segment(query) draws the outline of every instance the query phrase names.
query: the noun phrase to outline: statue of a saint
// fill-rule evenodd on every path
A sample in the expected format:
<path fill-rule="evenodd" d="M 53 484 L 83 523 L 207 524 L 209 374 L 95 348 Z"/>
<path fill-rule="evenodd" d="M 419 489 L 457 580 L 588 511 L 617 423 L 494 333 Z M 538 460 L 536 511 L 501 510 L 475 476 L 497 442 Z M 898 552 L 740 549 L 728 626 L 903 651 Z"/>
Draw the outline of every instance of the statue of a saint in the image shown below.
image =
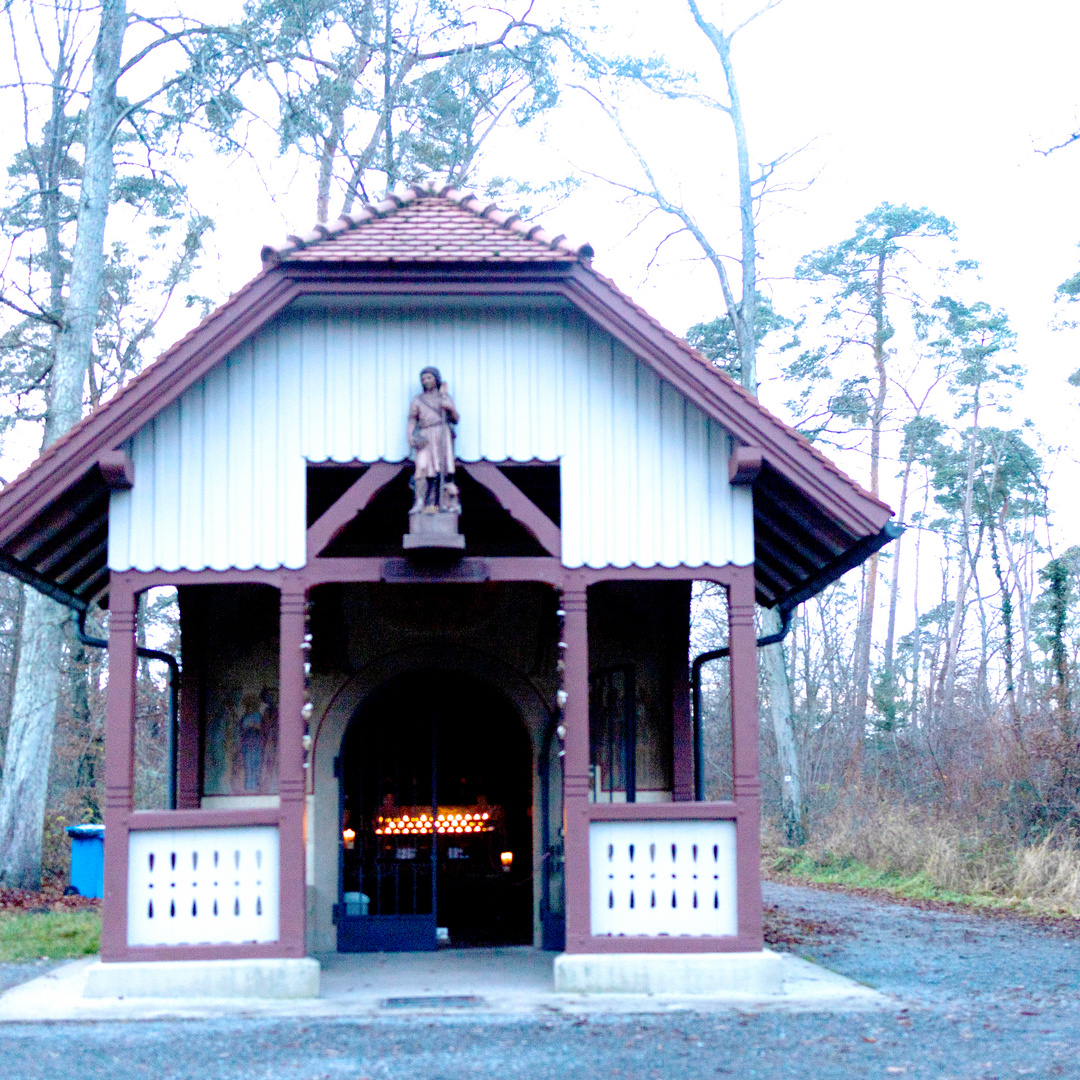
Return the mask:
<path fill-rule="evenodd" d="M 441 511 L 459 512 L 458 490 L 454 482 L 455 465 L 453 424 L 459 421 L 458 412 L 437 367 L 428 366 L 421 371 L 420 380 L 423 392 L 412 399 L 408 413 L 407 436 L 409 444 L 415 451 L 415 467 L 413 481 L 415 497 L 411 513 L 435 514 Z"/>

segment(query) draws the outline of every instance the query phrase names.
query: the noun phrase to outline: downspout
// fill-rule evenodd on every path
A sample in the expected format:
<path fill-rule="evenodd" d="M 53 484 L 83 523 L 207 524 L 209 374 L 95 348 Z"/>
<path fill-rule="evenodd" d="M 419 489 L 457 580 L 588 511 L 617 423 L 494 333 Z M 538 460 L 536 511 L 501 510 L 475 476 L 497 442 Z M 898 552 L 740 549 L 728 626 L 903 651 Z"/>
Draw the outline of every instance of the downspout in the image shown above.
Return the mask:
<path fill-rule="evenodd" d="M 704 801 L 703 736 L 701 717 L 701 669 L 705 663 L 728 656 L 730 651 L 728 646 L 704 652 L 694 658 L 691 670 L 694 755 L 694 801 Z M 793 607 L 782 607 L 780 611 L 781 615 L 781 627 L 778 632 L 758 638 L 755 645 L 759 648 L 778 643 L 783 640 L 789 630 L 792 616 Z"/>
<path fill-rule="evenodd" d="M 177 806 L 177 757 L 178 735 L 178 695 L 180 680 L 180 669 L 176 657 L 166 652 L 137 646 L 136 652 L 139 657 L 166 663 L 169 668 L 169 687 L 170 691 L 168 745 L 168 770 L 169 782 L 168 803 L 169 809 L 175 810 Z M 80 642 L 85 646 L 104 649 L 108 648 L 108 640 L 87 635 L 85 629 L 86 609 L 78 609 L 77 635 Z"/>
<path fill-rule="evenodd" d="M 757 648 L 779 643 L 786 635 L 790 627 L 792 611 L 800 604 L 816 595 L 851 569 L 860 564 L 886 544 L 900 536 L 903 531 L 902 524 L 890 521 L 876 534 L 862 538 L 849 549 L 813 575 L 799 588 L 780 599 L 781 629 L 777 632 L 757 639 Z M 704 800 L 703 739 L 700 704 L 700 673 L 703 664 L 729 655 L 729 646 L 701 653 L 693 660 L 691 670 L 693 716 L 694 764 L 694 788 L 696 801 Z"/>

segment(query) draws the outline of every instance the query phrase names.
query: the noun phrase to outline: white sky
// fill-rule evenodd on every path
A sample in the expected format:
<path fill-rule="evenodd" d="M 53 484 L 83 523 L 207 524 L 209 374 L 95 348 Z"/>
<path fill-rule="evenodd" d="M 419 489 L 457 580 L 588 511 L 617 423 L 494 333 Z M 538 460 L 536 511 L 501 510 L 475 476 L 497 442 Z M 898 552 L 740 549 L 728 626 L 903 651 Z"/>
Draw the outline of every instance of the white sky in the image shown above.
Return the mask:
<path fill-rule="evenodd" d="M 959 230 L 958 254 L 981 261 L 985 300 L 1008 310 L 1019 337 L 1019 356 L 1029 370 L 1026 393 L 1016 403 L 1016 420 L 1031 415 L 1046 443 L 1067 446 L 1052 462 L 1057 547 L 1080 540 L 1080 502 L 1072 494 L 1080 478 L 1073 433 L 1080 394 L 1064 381 L 1080 364 L 1080 331 L 1051 332 L 1054 287 L 1080 267 L 1080 143 L 1046 157 L 1036 152 L 1080 128 L 1080 88 L 1074 49 L 1080 37 L 1080 5 L 1056 0 L 912 0 L 888 4 L 871 0 L 787 0 L 737 38 L 735 53 L 753 160 L 764 161 L 811 143 L 785 170 L 782 178 L 804 188 L 778 197 L 761 223 L 762 274 L 771 281 L 778 307 L 791 315 L 804 295 L 788 279 L 799 256 L 850 235 L 856 220 L 884 200 L 925 206 L 954 220 Z M 633 233 L 636 217 L 607 184 L 591 180 L 569 201 L 541 218 L 548 227 L 597 247 L 596 266 L 678 333 L 722 310 L 714 272 L 678 243 L 646 274 L 655 239 L 669 230 L 656 221 Z M 282 241 L 286 232 L 306 232 L 314 219 L 314 176 L 268 160 L 274 144 L 268 138 L 263 182 L 246 162 L 227 165 L 207 155 L 187 168 L 196 205 L 219 223 L 198 286 L 220 299 L 258 272 L 261 244 Z M 724 117 L 631 101 L 623 116 L 670 186 L 703 221 L 722 248 L 733 253 L 733 142 Z M 605 176 L 630 176 L 630 163 L 599 113 L 579 99 L 569 100 L 540 145 L 534 135 L 509 137 L 490 155 L 489 171 L 540 181 L 582 168 Z M 664 52 L 674 65 L 696 69 L 705 80 L 719 76 L 716 59 L 679 1 L 599 0 L 600 11 L 611 28 L 611 49 Z M 191 313 L 177 311 L 167 320 L 160 347 L 190 328 Z M 786 391 L 764 382 L 764 403 L 779 410 Z M 3 475 L 12 475 L 11 458 L 29 455 L 9 440 Z M 709 18 L 723 19 L 723 5 L 702 0 Z M 749 4 L 727 4 L 732 22 L 753 8 Z M 863 481 L 861 461 L 844 463 Z"/>

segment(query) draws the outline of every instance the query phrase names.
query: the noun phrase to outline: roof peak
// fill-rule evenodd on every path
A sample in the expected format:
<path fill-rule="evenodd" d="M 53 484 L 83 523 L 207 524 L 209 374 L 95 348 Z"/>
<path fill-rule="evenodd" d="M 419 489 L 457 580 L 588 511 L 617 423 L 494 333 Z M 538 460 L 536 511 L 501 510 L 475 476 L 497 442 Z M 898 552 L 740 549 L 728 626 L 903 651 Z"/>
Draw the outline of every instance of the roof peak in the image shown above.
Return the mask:
<path fill-rule="evenodd" d="M 291 234 L 281 246 L 265 245 L 261 251 L 262 264 L 266 269 L 290 261 L 407 262 L 471 262 L 590 261 L 595 251 L 589 243 L 574 245 L 563 234 L 553 235 L 540 225 L 524 221 L 519 214 L 501 209 L 496 203 L 475 193 L 429 180 L 395 187 L 377 202 L 364 204 L 357 212 L 344 214 L 332 223 L 318 224 L 306 235 Z M 456 208 L 468 214 L 471 228 L 464 232 L 444 227 L 444 222 L 418 222 L 415 229 L 396 228 L 377 237 L 373 234 L 351 236 L 355 231 L 395 217 L 402 211 L 428 200 L 440 200 L 437 205 Z M 334 244 L 315 253 L 309 249 L 329 243 Z"/>

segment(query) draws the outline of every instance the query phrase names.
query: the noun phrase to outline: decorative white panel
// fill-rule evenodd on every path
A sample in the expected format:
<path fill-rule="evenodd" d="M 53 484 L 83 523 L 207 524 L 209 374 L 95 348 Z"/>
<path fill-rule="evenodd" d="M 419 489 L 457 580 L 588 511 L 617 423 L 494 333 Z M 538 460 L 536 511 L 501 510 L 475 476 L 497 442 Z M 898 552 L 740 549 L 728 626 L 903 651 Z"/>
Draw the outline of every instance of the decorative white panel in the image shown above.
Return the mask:
<path fill-rule="evenodd" d="M 114 570 L 297 568 L 305 561 L 305 461 L 400 461 L 410 456 L 404 433 L 407 411 L 422 366 L 436 364 L 446 379 L 462 415 L 456 449 L 461 461 L 561 461 L 563 561 L 567 566 L 748 565 L 754 560 L 751 491 L 728 484 L 729 435 L 606 333 L 565 305 L 462 303 L 451 307 L 297 308 L 274 321 L 234 352 L 135 435 L 128 446 L 135 466 L 135 488 L 111 495 L 108 565 Z"/>
<path fill-rule="evenodd" d="M 680 935 L 703 936 L 732 935 L 737 933 L 735 824 L 730 821 L 620 821 L 590 823 L 591 925 L 593 935 Z"/>
<path fill-rule="evenodd" d="M 134 831 L 129 834 L 128 941 L 129 945 L 224 944 L 277 941 L 279 933 L 279 839 L 277 826 L 256 826 L 235 828 Z"/>

